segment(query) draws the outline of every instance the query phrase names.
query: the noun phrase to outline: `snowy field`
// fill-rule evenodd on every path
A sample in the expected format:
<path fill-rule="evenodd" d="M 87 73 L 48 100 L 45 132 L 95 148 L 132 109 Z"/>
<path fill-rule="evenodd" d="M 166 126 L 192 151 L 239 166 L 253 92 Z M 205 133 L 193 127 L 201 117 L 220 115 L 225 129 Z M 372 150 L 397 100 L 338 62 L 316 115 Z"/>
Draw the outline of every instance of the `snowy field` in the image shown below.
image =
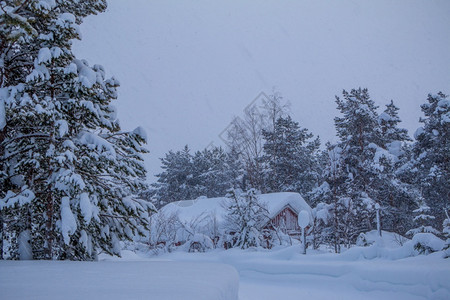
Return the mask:
<path fill-rule="evenodd" d="M 125 250 L 121 259 L 103 256 L 99 263 L 77 262 L 0 262 L 0 288 L 2 292 L 2 299 L 216 299 L 235 299 L 238 285 L 236 272 L 230 265 L 239 272 L 239 300 L 287 299 L 450 299 L 450 259 L 441 259 L 442 253 L 394 260 L 387 255 L 383 258 L 383 252 L 373 248 L 354 248 L 340 255 L 310 253 L 305 256 L 300 254 L 300 245 L 272 251 L 255 250 L 242 251 L 237 249 L 214 251 L 206 253 L 196 253 L 176 252 L 157 256 L 139 255 Z"/>
<path fill-rule="evenodd" d="M 199 254 L 181 253 L 169 254 L 160 258 L 182 261 L 206 261 L 227 263 L 233 266 L 238 270 L 240 278 L 240 287 L 239 300 L 266 299 L 413 299 L 450 299 L 450 260 L 444 260 L 439 256 L 424 256 L 399 260 L 381 259 L 366 260 L 360 251 L 353 251 L 348 255 L 320 254 L 302 256 L 298 245 L 289 248 L 273 252 L 258 252 L 235 250 Z"/>
<path fill-rule="evenodd" d="M 93 299 L 117 300 L 122 299 L 167 299 L 206 300 L 214 299 L 223 300 L 236 300 L 238 293 L 238 276 L 235 269 L 227 265 L 211 263 L 136 261 L 118 261 L 82 262 L 56 261 L 52 262 L 44 261 L 0 261 L 0 299 L 21 299 L 25 300 L 34 299 L 50 300 Z"/>

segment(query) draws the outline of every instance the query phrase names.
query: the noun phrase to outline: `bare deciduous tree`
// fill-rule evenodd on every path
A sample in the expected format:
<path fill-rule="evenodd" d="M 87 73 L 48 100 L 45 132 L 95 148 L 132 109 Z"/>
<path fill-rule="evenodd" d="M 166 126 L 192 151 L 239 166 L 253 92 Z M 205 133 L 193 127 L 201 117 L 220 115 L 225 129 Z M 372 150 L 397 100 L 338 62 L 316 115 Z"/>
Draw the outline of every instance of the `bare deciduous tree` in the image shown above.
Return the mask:
<path fill-rule="evenodd" d="M 244 117 L 236 117 L 232 122 L 227 131 L 227 143 L 228 147 L 239 154 L 240 159 L 244 162 L 247 175 L 246 185 L 256 188 L 264 192 L 263 177 L 263 163 L 261 159 L 263 152 L 263 130 L 269 130 L 273 129 L 276 121 L 279 117 L 286 115 L 289 109 L 289 103 L 283 103 L 283 97 L 277 92 L 273 92 L 273 94 L 263 99 L 261 103 L 253 103 L 244 110 Z"/>

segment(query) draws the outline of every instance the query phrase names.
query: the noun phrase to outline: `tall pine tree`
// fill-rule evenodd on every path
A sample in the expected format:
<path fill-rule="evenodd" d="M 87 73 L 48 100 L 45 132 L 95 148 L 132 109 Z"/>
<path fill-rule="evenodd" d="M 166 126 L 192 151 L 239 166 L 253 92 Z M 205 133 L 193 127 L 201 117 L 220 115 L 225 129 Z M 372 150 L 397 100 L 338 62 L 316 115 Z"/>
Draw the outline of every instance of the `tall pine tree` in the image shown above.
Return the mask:
<path fill-rule="evenodd" d="M 432 213 L 436 218 L 432 225 L 437 228 L 441 226 L 445 218 L 444 212 L 450 207 L 450 101 L 447 95 L 441 93 L 434 95 L 428 95 L 427 102 L 420 106 L 425 116 L 419 120 L 424 125 L 415 132 L 416 143 L 414 143 L 412 150 L 412 158 L 409 167 L 410 174 L 409 178 L 416 186 L 422 190 L 422 194 L 430 208 Z"/>
<path fill-rule="evenodd" d="M 294 191 L 306 195 L 318 184 L 319 176 L 318 165 L 316 161 L 316 157 L 320 144 L 319 138 L 311 140 L 313 136 L 307 129 L 299 127 L 298 123 L 292 120 L 290 116 L 277 118 L 272 131 L 263 130 L 264 142 L 264 155 L 261 159 L 267 167 L 265 173 L 266 189 L 271 192 Z"/>
<path fill-rule="evenodd" d="M 120 250 L 118 242 L 122 239 L 131 239 L 136 234 L 142 234 L 149 221 L 147 213 L 153 209 L 148 202 L 138 199 L 135 195 L 146 186 L 142 154 L 147 152 L 141 145 L 146 141 L 145 133 L 139 128 L 132 132 L 121 131 L 112 102 L 117 96 L 118 81 L 113 78 L 107 79 L 103 68 L 99 65 L 89 66 L 86 61 L 76 59 L 71 49 L 71 40 L 79 38 L 79 25 L 84 17 L 101 12 L 107 7 L 105 1 L 41 1 L 33 0 L 15 6 L 15 1 L 2 2 L 3 18 L 21 21 L 11 21 L 12 31 L 23 32 L 23 38 L 6 40 L 6 46 L 2 50 L 8 61 L 2 68 L 2 76 L 9 79 L 2 82 L 0 102 L 4 103 L 6 115 L 1 144 L 0 158 L 3 181 L 0 203 L 5 231 L 4 238 L 8 240 L 9 249 L 5 249 L 10 258 L 20 258 L 21 247 L 29 248 L 34 259 L 69 259 L 78 260 L 95 259 L 98 250 L 118 255 Z"/>
<path fill-rule="evenodd" d="M 337 108 L 343 116 L 335 118 L 335 125 L 338 137 L 340 138 L 339 146 L 342 150 L 341 156 L 343 172 L 347 177 L 341 187 L 344 190 L 343 201 L 348 208 L 355 212 L 346 223 L 350 228 L 347 230 L 351 236 L 347 237 L 350 241 L 354 241 L 359 233 L 372 229 L 372 223 L 374 199 L 375 195 L 372 184 L 373 180 L 377 175 L 377 170 L 373 163 L 376 150 L 381 144 L 378 122 L 378 115 L 376 111 L 377 107 L 369 95 L 368 90 L 359 88 L 358 90 L 353 89 L 350 93 L 344 90 L 342 99 L 336 97 Z"/>

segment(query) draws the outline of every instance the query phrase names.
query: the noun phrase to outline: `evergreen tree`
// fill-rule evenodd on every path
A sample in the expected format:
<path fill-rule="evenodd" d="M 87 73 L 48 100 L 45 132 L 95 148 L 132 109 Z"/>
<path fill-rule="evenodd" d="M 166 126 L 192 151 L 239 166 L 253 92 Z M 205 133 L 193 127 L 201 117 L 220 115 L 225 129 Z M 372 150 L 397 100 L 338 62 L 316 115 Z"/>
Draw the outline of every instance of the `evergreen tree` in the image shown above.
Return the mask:
<path fill-rule="evenodd" d="M 245 193 L 238 189 L 232 189 L 227 196 L 228 200 L 224 204 L 225 208 L 227 212 L 225 216 L 225 225 L 227 233 L 231 234 L 233 247 L 240 247 L 242 250 L 250 247 L 259 247 L 261 243 L 262 234 L 262 226 L 269 220 L 267 209 L 264 204 L 259 201 L 256 190 L 251 189 Z"/>
<path fill-rule="evenodd" d="M 350 217 L 353 210 L 349 210 L 347 205 L 352 203 L 346 198 L 346 187 L 347 175 L 342 158 L 342 150 L 339 146 L 328 143 L 326 145 L 327 148 L 326 155 L 322 160 L 327 163 L 324 165 L 323 176 L 324 182 L 310 193 L 309 197 L 311 201 L 315 206 L 316 227 L 314 230 L 316 235 L 321 235 L 320 240 L 325 242 L 334 247 L 335 253 L 340 253 L 341 249 L 341 245 L 346 243 L 345 237 L 348 237 L 351 229 L 347 227 L 352 223 L 348 223 L 354 219 Z"/>
<path fill-rule="evenodd" d="M 415 215 L 415 216 L 413 220 L 417 227 L 409 230 L 406 235 L 413 236 L 419 233 L 431 233 L 435 235 L 439 235 L 439 231 L 438 231 L 430 225 L 435 218 L 434 216 L 430 215 L 430 207 L 427 206 L 423 198 L 422 197 L 419 203 L 418 202 L 419 208 L 418 208 L 412 211 Z"/>
<path fill-rule="evenodd" d="M 397 149 L 392 149 L 392 151 L 397 150 L 402 150 L 398 147 L 403 145 L 392 145 L 392 143 L 401 143 L 407 141 L 412 141 L 408 134 L 407 130 L 403 128 L 399 128 L 398 126 L 401 120 L 398 114 L 399 108 L 395 106 L 395 105 L 392 99 L 391 101 L 386 107 L 382 114 L 380 114 L 378 120 L 381 130 L 382 143 L 386 148 L 390 148 L 394 147 Z"/>
<path fill-rule="evenodd" d="M 161 159 L 163 172 L 157 175 L 158 179 L 156 183 L 152 184 L 152 189 L 143 194 L 145 198 L 153 198 L 155 205 L 159 208 L 170 202 L 182 200 L 195 199 L 200 196 L 215 197 L 225 196 L 230 188 L 240 187 L 243 175 L 243 167 L 235 152 L 226 153 L 222 148 L 205 149 L 202 151 L 197 151 L 194 155 L 190 154 L 190 149 L 186 145 L 183 150 L 175 152 L 171 151 L 167 153 L 165 158 Z"/>
<path fill-rule="evenodd" d="M 374 159 L 375 166 L 378 170 L 377 174 L 372 183 L 377 201 L 382 207 L 381 211 L 383 223 L 383 229 L 404 234 L 411 225 L 409 214 L 412 208 L 415 204 L 415 194 L 410 192 L 414 189 L 410 185 L 402 181 L 398 174 L 397 170 L 403 165 L 408 156 L 409 149 L 407 143 L 412 140 L 408 135 L 407 130 L 403 128 L 399 128 L 400 119 L 398 115 L 399 108 L 397 108 L 391 99 L 391 101 L 380 115 L 378 119 L 381 135 L 381 142 L 380 147 L 377 147 Z"/>
<path fill-rule="evenodd" d="M 376 111 L 377 108 L 365 88 L 349 92 L 343 91 L 343 99 L 335 98 L 342 116 L 335 118 L 335 123 L 340 142 L 336 145 L 327 144 L 327 150 L 318 156 L 318 161 L 323 170 L 322 176 L 323 184 L 311 192 L 309 196 L 312 203 L 319 207 L 322 215 L 328 216 L 328 220 L 324 219 L 318 224 L 320 228 L 315 230 L 324 232 L 327 236 L 323 239 L 334 245 L 335 251 L 339 253 L 341 244 L 350 245 L 356 241 L 356 237 L 361 233 L 372 229 L 377 210 L 382 218 L 380 224 L 383 229 L 404 233 L 410 228 L 409 212 L 415 203 L 416 195 L 411 192 L 412 186 L 400 180 L 396 172 L 407 158 L 408 154 L 406 143 L 409 139 L 406 130 L 398 127 L 400 120 L 398 116 L 398 108 L 391 102 L 379 117 Z"/>
<path fill-rule="evenodd" d="M 214 147 L 216 148 L 202 150 L 196 153 L 193 160 L 195 171 L 197 175 L 202 194 L 210 198 L 225 196 L 230 188 L 238 188 L 240 183 L 242 167 L 238 158 L 231 153 L 227 153 L 221 148 Z"/>
<path fill-rule="evenodd" d="M 265 172 L 266 189 L 271 192 L 290 191 L 300 192 L 301 194 L 305 195 L 317 185 L 319 174 L 318 165 L 316 159 L 316 155 L 320 145 L 319 139 L 311 140 L 314 136 L 305 129 L 301 129 L 298 124 L 292 120 L 290 116 L 278 118 L 272 131 L 263 130 L 264 142 L 264 155 L 261 160 L 268 166 Z"/>
<path fill-rule="evenodd" d="M 117 97 L 118 80 L 106 79 L 104 70 L 100 65 L 89 66 L 87 62 L 76 59 L 71 50 L 71 39 L 79 38 L 79 25 L 85 16 L 102 12 L 106 7 L 105 1 L 87 1 L 60 1 L 56 2 L 28 1 L 17 7 L 14 1 L 1 4 L 5 19 L 14 18 L 13 31 L 24 32 L 24 28 L 32 27 L 19 40 L 7 39 L 6 49 L 13 49 L 14 54 L 5 53 L 10 58 L 2 70 L 2 76 L 7 77 L 13 73 L 14 80 L 3 81 L 0 102 L 4 103 L 6 115 L 0 153 L 2 183 L 0 205 L 7 231 L 4 236 L 11 242 L 7 253 L 12 258 L 18 258 L 20 254 L 21 237 L 29 237 L 27 243 L 34 259 L 69 259 L 78 260 L 95 259 L 98 250 L 120 255 L 119 240 L 132 238 L 136 234 L 142 234 L 148 223 L 148 212 L 153 209 L 150 204 L 137 198 L 135 194 L 146 186 L 142 154 L 148 152 L 141 146 L 145 141 L 145 133 L 139 128 L 132 132 L 124 132 L 120 130 L 114 107 L 109 103 Z"/>
<path fill-rule="evenodd" d="M 193 156 L 190 153 L 190 148 L 186 145 L 182 151 L 178 151 L 176 152 L 170 151 L 161 159 L 163 172 L 156 175 L 157 179 L 156 183 L 152 184 L 153 189 L 152 192 L 153 196 L 156 200 L 155 204 L 157 208 L 161 207 L 170 202 L 182 200 L 194 199 L 201 195 L 196 187 L 194 176 Z"/>
<path fill-rule="evenodd" d="M 341 159 L 342 174 L 346 177 L 340 188 L 344 191 L 342 197 L 338 202 L 345 206 L 345 210 L 353 213 L 350 215 L 346 214 L 345 225 L 345 231 L 350 243 L 355 241 L 358 234 L 372 229 L 372 219 L 374 216 L 375 193 L 372 185 L 373 181 L 377 176 L 378 171 L 374 163 L 374 156 L 377 149 L 381 144 L 380 133 L 380 129 L 378 125 L 378 115 L 376 111 L 377 107 L 372 99 L 371 100 L 367 89 L 360 89 L 356 90 L 354 89 L 349 93 L 343 90 L 343 100 L 336 96 L 336 102 L 342 117 L 335 117 L 335 125 L 338 136 L 340 140 L 339 146 L 342 150 Z"/>
<path fill-rule="evenodd" d="M 417 227 L 410 230 L 406 233 L 409 236 L 411 236 L 414 242 L 414 248 L 421 254 L 427 254 L 433 252 L 442 250 L 442 246 L 444 246 L 444 244 L 438 246 L 432 242 L 433 238 L 436 241 L 442 242 L 439 238 L 435 237 L 441 233 L 431 225 L 435 217 L 430 214 L 430 207 L 427 206 L 424 199 L 420 196 L 418 204 L 419 208 L 415 209 L 413 212 L 415 216 L 413 220 Z"/>
<path fill-rule="evenodd" d="M 433 224 L 435 227 L 441 226 L 445 217 L 443 211 L 449 208 L 450 186 L 450 101 L 447 95 L 440 93 L 436 95 L 429 95 L 427 99 L 428 103 L 423 104 L 421 108 L 425 116 L 419 120 L 424 125 L 415 132 L 416 143 L 412 146 L 412 158 L 409 165 L 409 178 L 413 184 L 422 189 L 423 195 L 430 207 L 432 213 L 436 218 Z"/>

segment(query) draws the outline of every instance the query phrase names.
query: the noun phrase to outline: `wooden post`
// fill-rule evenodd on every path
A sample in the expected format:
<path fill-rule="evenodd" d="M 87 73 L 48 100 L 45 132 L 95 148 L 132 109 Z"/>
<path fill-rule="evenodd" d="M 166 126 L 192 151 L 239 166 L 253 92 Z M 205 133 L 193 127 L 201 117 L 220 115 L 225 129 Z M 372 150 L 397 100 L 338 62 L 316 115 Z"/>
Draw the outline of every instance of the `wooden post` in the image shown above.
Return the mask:
<path fill-rule="evenodd" d="M 302 238 L 303 250 L 303 254 L 306 254 L 306 242 L 305 229 L 304 227 L 300 228 L 302 229 Z"/>

